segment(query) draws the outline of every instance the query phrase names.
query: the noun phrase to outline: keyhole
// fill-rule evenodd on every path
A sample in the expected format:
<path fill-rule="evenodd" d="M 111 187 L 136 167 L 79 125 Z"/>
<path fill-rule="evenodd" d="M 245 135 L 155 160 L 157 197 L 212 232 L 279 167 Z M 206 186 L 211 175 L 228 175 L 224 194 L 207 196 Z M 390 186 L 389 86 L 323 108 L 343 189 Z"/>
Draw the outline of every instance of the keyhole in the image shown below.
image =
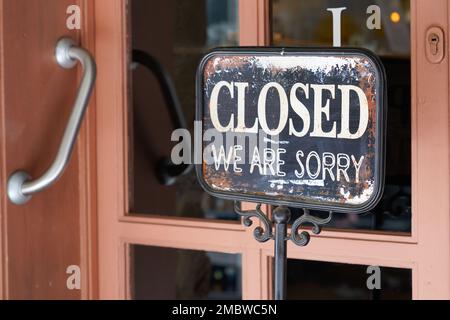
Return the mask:
<path fill-rule="evenodd" d="M 442 29 L 435 26 L 433 26 L 428 29 L 424 40 L 426 43 L 424 44 L 426 48 L 425 52 L 427 60 L 431 63 L 436 64 L 440 63 L 444 59 L 445 55 L 445 40 L 446 38 Z"/>
<path fill-rule="evenodd" d="M 434 34 L 431 34 L 429 38 L 429 42 L 431 49 L 431 51 L 432 55 L 436 55 L 438 53 L 438 49 L 439 39 L 438 35 L 433 33 Z"/>

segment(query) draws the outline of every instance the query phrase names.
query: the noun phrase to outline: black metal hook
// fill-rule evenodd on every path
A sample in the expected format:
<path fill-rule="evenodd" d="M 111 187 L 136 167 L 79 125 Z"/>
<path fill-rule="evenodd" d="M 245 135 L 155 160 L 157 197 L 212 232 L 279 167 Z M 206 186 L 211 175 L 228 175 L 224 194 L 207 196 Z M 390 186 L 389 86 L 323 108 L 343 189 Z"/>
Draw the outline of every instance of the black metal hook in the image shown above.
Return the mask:
<path fill-rule="evenodd" d="M 187 123 L 171 77 L 163 65 L 152 56 L 144 51 L 135 49 L 132 53 L 133 62 L 143 66 L 155 76 L 158 82 L 168 109 L 169 115 L 174 129 L 187 129 Z M 156 171 L 156 176 L 159 182 L 164 185 L 173 185 L 178 177 L 187 173 L 193 168 L 192 164 L 183 164 L 177 165 L 173 163 L 169 157 L 164 157 L 158 161 L 155 169 Z"/>

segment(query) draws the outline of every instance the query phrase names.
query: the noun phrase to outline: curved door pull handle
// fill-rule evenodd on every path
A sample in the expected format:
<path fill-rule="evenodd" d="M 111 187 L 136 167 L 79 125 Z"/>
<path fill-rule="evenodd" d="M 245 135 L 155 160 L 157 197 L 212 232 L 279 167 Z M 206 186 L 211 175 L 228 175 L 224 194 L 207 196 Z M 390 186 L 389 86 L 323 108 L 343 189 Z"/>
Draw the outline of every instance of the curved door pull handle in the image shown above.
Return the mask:
<path fill-rule="evenodd" d="M 56 156 L 53 162 L 46 172 L 39 178 L 32 180 L 29 174 L 21 170 L 17 171 L 10 176 L 7 188 L 8 196 L 11 202 L 18 205 L 22 205 L 29 201 L 34 194 L 44 190 L 54 184 L 63 173 L 70 159 L 73 149 L 92 91 L 96 78 L 96 66 L 95 61 L 89 52 L 77 46 L 73 40 L 69 38 L 62 38 L 57 44 L 55 53 L 58 64 L 62 67 L 68 69 L 75 67 L 78 61 L 81 63 L 84 69 L 81 84 L 79 87 L 75 102 L 59 148 Z"/>

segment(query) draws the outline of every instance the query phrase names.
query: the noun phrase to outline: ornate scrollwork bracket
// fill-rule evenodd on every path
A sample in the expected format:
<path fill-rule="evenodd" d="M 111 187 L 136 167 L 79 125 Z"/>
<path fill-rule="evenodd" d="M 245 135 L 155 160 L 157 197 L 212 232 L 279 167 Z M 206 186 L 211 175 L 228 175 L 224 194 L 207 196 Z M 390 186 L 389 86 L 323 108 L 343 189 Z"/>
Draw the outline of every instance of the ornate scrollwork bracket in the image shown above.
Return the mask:
<path fill-rule="evenodd" d="M 305 246 L 309 244 L 310 240 L 310 234 L 306 231 L 299 231 L 302 226 L 309 224 L 313 226 L 312 233 L 316 235 L 320 234 L 322 227 L 331 221 L 333 213 L 329 211 L 329 216 L 323 219 L 310 215 L 310 211 L 307 209 L 303 209 L 304 214 L 293 222 L 291 229 L 291 233 L 287 236 L 286 240 L 290 240 L 298 246 Z M 241 210 L 239 202 L 235 202 L 235 212 L 243 217 L 243 224 L 247 227 L 252 226 L 253 222 L 250 218 L 256 218 L 260 220 L 263 226 L 259 226 L 255 228 L 254 233 L 255 239 L 260 242 L 266 242 L 269 240 L 274 239 L 274 223 L 268 219 L 268 218 L 261 209 L 262 204 L 258 204 L 255 210 L 247 210 L 245 211 Z"/>
<path fill-rule="evenodd" d="M 275 283 L 274 296 L 276 300 L 283 300 L 286 296 L 286 281 L 287 259 L 287 241 L 290 240 L 295 244 L 299 246 L 306 246 L 310 240 L 310 234 L 306 231 L 299 231 L 300 228 L 306 224 L 310 224 L 313 226 L 312 231 L 313 234 L 320 234 L 322 226 L 330 222 L 332 218 L 332 212 L 330 212 L 328 217 L 323 219 L 310 215 L 309 209 L 303 209 L 304 214 L 294 221 L 291 228 L 291 234 L 287 234 L 288 224 L 291 218 L 291 213 L 289 208 L 285 206 L 279 206 L 273 212 L 272 222 L 261 209 L 262 204 L 258 204 L 255 210 L 242 210 L 239 202 L 235 202 L 235 212 L 243 217 L 243 224 L 248 227 L 252 226 L 253 222 L 250 218 L 258 218 L 261 222 L 261 226 L 256 227 L 253 233 L 257 241 L 264 242 L 273 239 L 275 243 L 274 246 L 274 277 Z"/>
<path fill-rule="evenodd" d="M 320 234 L 322 227 L 330 222 L 334 213 L 330 212 L 327 218 L 322 219 L 311 215 L 308 209 L 303 209 L 304 213 L 301 217 L 294 221 L 291 228 L 291 234 L 289 235 L 287 240 L 292 240 L 292 242 L 299 246 L 306 246 L 310 241 L 310 234 L 306 231 L 299 232 L 299 230 L 303 225 L 308 224 L 312 224 L 313 228 L 312 229 L 312 233 L 316 235 Z"/>
<path fill-rule="evenodd" d="M 271 221 L 267 217 L 261 209 L 262 204 L 258 204 L 255 210 L 242 211 L 240 207 L 240 203 L 235 201 L 235 212 L 243 217 L 243 224 L 247 227 L 251 227 L 254 222 L 250 219 L 253 217 L 257 218 L 263 223 L 264 227 L 259 226 L 255 228 L 254 232 L 254 236 L 256 240 L 263 243 L 269 241 L 267 240 L 273 239 L 273 225 Z"/>

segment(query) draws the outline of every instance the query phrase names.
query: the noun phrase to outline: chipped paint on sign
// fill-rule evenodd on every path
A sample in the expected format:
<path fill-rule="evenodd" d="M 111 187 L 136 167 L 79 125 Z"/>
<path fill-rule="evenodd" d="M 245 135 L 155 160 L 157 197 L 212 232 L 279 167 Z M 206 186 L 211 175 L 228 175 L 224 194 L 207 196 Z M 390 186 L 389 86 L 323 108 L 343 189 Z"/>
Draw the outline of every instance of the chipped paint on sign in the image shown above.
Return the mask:
<path fill-rule="evenodd" d="M 376 58 L 365 51 L 353 50 L 302 50 L 257 49 L 249 51 L 216 51 L 205 57 L 200 66 L 197 82 L 198 92 L 197 119 L 203 121 L 203 132 L 213 130 L 216 136 L 222 137 L 222 141 L 203 141 L 203 149 L 213 160 L 196 168 L 201 183 L 208 192 L 226 198 L 253 201 L 346 212 L 360 212 L 372 208 L 379 199 L 383 185 L 384 163 L 385 89 L 383 68 Z"/>

